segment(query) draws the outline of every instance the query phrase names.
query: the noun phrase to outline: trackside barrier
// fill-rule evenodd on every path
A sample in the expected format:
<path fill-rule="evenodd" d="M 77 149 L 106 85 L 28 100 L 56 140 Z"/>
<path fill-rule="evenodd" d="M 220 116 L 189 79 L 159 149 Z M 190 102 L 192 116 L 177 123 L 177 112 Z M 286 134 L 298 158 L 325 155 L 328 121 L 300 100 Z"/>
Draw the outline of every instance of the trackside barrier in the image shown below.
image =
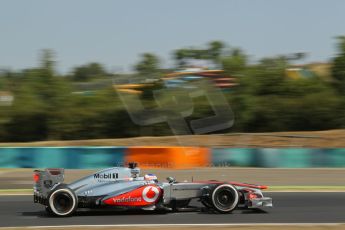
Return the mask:
<path fill-rule="evenodd" d="M 212 164 L 215 166 L 224 166 L 222 165 L 233 166 L 257 167 L 280 168 L 300 168 L 323 167 L 345 167 L 345 148 L 268 148 L 214 148 L 212 151 Z"/>
<path fill-rule="evenodd" d="M 299 168 L 322 167 L 345 167 L 345 148 L 269 148 L 212 148 L 186 147 L 121 147 L 106 146 L 102 147 L 0 147 L 0 168 L 35 168 L 58 167 L 73 169 L 84 169 L 101 168 L 124 165 L 127 162 L 138 162 L 142 168 L 167 168 L 176 169 L 213 166 L 217 167 L 232 166 L 254 167 Z"/>
<path fill-rule="evenodd" d="M 9 147 L 7 148 L 0 148 L 0 168 L 33 168 L 60 167 L 74 169 L 110 167 L 123 164 L 126 147 L 31 147 L 13 148 Z"/>
<path fill-rule="evenodd" d="M 177 169 L 199 167 L 205 167 L 209 165 L 211 159 L 210 152 L 210 148 L 194 147 L 164 147 L 159 146 L 155 147 L 130 147 L 125 157 L 126 162 L 138 162 L 141 168 L 172 168 Z"/>

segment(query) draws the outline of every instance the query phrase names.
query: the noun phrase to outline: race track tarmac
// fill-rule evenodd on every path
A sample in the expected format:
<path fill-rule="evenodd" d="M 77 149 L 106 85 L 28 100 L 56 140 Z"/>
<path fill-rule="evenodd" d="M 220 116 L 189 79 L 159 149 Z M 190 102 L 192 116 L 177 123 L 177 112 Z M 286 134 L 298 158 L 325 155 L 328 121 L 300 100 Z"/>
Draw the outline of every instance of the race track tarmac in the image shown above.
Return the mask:
<path fill-rule="evenodd" d="M 99 225 L 134 224 L 176 224 L 229 223 L 233 224 L 238 223 L 345 223 L 345 193 L 308 193 L 304 192 L 298 193 L 267 193 L 266 195 L 273 198 L 274 208 L 262 210 L 236 210 L 231 214 L 219 214 L 194 212 L 172 213 L 156 213 L 151 211 L 129 212 L 101 211 L 82 211 L 77 213 L 75 217 L 59 218 L 50 217 L 46 215 L 43 206 L 33 203 L 32 196 L 0 196 L 0 227 L 19 226 L 41 226 L 64 225 Z"/>

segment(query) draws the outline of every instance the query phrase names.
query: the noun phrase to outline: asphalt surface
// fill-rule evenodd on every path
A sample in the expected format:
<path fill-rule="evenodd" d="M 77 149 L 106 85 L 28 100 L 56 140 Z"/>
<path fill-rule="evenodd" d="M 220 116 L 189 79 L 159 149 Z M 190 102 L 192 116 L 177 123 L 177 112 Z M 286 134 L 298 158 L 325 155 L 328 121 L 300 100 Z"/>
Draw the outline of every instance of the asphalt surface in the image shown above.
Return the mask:
<path fill-rule="evenodd" d="M 320 223 L 345 223 L 345 193 L 294 193 L 267 193 L 266 195 L 273 198 L 274 208 L 262 210 L 236 210 L 231 214 L 218 214 L 202 212 L 164 213 L 159 213 L 151 211 L 129 212 L 107 211 L 81 211 L 72 217 L 62 218 L 50 217 L 45 214 L 44 207 L 38 204 L 34 204 L 32 200 L 32 196 L 0 196 L 0 227 L 21 226 L 74 225 L 102 225 L 125 224 L 168 224 L 221 223 Z"/>

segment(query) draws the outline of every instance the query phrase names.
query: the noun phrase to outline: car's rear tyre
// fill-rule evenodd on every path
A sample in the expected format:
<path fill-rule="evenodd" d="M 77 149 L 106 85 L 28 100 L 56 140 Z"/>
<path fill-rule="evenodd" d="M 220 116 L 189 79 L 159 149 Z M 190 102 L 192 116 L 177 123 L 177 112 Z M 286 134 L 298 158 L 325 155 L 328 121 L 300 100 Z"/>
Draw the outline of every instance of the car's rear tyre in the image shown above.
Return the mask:
<path fill-rule="evenodd" d="M 210 199 L 210 203 L 212 204 L 214 210 L 215 210 L 220 213 L 231 213 L 237 206 L 239 201 L 239 197 L 237 189 L 232 185 L 230 184 L 223 184 L 214 188 L 211 195 Z"/>
<path fill-rule="evenodd" d="M 60 185 L 55 189 L 51 192 L 48 198 L 48 206 L 46 209 L 48 213 L 57 216 L 70 216 L 74 214 L 78 206 L 78 200 L 73 190 L 72 190 L 65 185 Z"/>

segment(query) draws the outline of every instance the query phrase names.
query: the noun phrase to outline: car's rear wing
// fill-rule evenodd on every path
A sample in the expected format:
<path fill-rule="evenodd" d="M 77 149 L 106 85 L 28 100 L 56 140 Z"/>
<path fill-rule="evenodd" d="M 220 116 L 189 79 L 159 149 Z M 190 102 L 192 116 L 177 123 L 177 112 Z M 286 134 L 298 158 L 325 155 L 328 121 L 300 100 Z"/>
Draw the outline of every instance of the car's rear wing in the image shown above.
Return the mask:
<path fill-rule="evenodd" d="M 64 169 L 60 168 L 48 168 L 44 170 L 34 170 L 33 178 L 34 182 L 34 194 L 46 197 L 49 192 L 54 186 L 55 185 L 63 182 L 64 180 Z"/>

